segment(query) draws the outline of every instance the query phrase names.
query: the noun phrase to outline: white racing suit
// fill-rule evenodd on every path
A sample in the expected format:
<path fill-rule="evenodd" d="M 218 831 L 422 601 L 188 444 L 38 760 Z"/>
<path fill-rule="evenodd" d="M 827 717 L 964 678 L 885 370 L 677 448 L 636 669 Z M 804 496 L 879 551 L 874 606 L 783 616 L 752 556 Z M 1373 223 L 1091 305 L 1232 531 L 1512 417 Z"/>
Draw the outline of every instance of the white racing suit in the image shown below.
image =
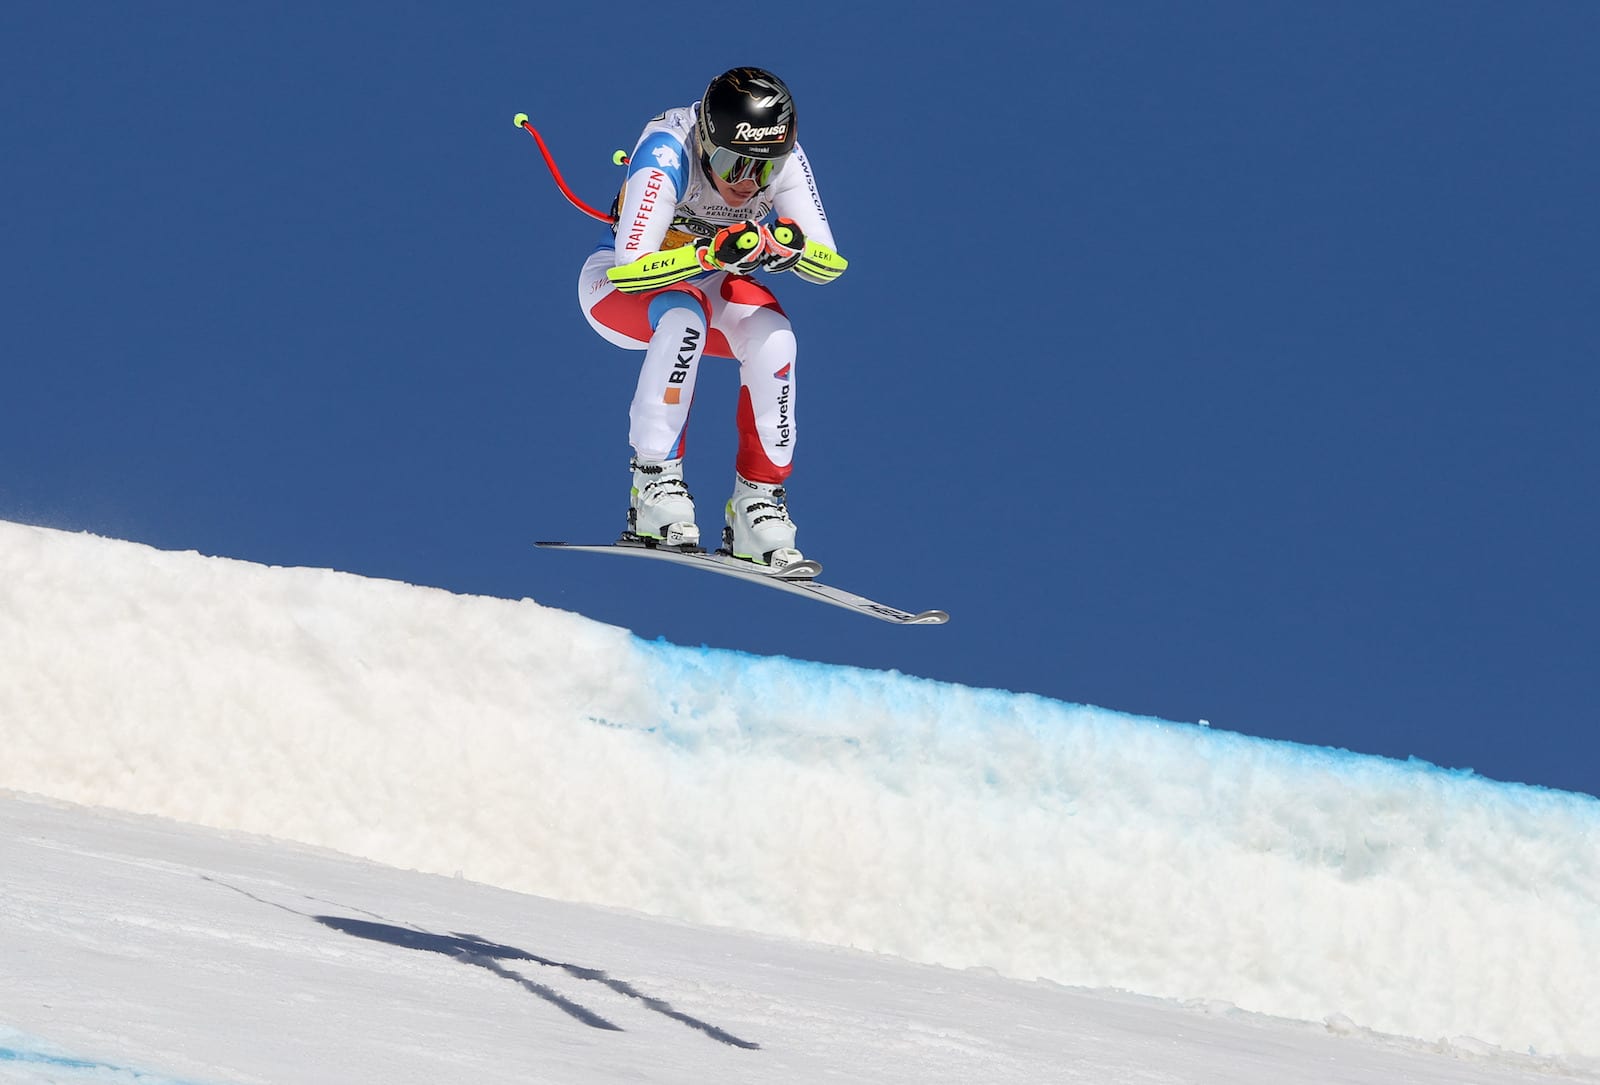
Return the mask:
<path fill-rule="evenodd" d="M 787 316 L 763 280 L 724 272 L 709 272 L 658 291 L 640 294 L 618 291 L 605 272 L 655 252 L 710 238 L 722 227 L 747 220 L 762 222 L 776 216 L 791 218 L 808 237 L 832 248 L 834 241 L 803 149 L 797 144 L 769 186 L 739 208 L 728 207 L 704 171 L 694 148 L 698 104 L 661 113 L 646 126 L 631 156 L 628 175 L 616 207 L 618 223 L 583 265 L 578 284 L 579 301 L 594 331 L 617 346 L 646 351 L 630 413 L 630 442 L 639 460 L 656 461 L 681 458 L 699 360 L 704 355 L 737 359 L 740 367 L 737 472 L 750 481 L 779 485 L 790 475 L 795 444 L 796 342 Z"/>

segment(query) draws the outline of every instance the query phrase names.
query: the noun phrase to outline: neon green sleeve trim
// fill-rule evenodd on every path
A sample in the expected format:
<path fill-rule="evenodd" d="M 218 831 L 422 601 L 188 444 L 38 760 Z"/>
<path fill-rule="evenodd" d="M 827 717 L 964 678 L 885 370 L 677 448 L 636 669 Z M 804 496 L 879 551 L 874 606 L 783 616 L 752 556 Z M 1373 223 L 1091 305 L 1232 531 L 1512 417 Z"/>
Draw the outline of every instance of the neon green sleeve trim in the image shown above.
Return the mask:
<path fill-rule="evenodd" d="M 819 282 L 830 282 L 844 272 L 849 262 L 829 247 L 808 238 L 801 258 L 794 269 Z"/>
<path fill-rule="evenodd" d="M 691 278 L 709 269 L 702 265 L 694 245 L 686 245 L 677 248 L 651 253 L 631 263 L 608 269 L 607 276 L 617 289 L 625 292 L 636 293 L 657 289 Z"/>

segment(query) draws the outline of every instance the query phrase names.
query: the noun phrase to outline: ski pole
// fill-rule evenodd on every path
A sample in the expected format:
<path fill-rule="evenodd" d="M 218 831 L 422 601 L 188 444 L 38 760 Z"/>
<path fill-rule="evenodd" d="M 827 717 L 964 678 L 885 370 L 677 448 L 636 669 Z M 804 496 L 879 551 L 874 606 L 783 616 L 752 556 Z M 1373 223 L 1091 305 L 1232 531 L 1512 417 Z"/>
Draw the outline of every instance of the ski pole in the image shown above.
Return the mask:
<path fill-rule="evenodd" d="M 532 125 L 527 113 L 517 113 L 514 118 L 514 124 L 518 127 L 526 130 L 536 142 L 553 177 L 561 192 L 576 208 L 597 220 L 609 223 L 617 221 L 613 216 L 596 210 L 574 194 L 564 180 L 543 138 Z"/>

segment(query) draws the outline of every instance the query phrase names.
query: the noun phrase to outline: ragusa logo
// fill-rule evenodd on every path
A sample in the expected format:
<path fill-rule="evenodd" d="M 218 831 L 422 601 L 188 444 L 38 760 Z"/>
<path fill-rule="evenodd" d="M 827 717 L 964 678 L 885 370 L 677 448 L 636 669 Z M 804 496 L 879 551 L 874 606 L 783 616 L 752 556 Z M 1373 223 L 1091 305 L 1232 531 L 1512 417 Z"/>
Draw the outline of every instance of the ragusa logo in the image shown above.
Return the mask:
<path fill-rule="evenodd" d="M 742 121 L 737 123 L 734 135 L 735 140 L 741 142 L 757 142 L 782 141 L 787 131 L 787 124 L 763 127 L 757 127 Z"/>

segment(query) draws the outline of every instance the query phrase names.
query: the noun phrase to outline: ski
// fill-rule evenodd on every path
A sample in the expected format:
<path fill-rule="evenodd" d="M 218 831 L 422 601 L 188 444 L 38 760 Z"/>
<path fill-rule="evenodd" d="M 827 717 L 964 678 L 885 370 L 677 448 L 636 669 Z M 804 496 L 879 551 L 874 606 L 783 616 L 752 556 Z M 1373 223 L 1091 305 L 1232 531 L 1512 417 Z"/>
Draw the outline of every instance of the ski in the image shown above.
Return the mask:
<path fill-rule="evenodd" d="M 896 624 L 943 624 L 949 620 L 947 612 L 936 610 L 908 612 L 818 581 L 822 568 L 820 563 L 809 559 L 776 568 L 758 565 L 723 552 L 649 545 L 644 542 L 625 538 L 614 543 L 582 544 L 558 541 L 541 541 L 534 544 L 540 548 L 592 553 L 627 555 L 654 559 L 730 576 L 806 597 Z"/>

